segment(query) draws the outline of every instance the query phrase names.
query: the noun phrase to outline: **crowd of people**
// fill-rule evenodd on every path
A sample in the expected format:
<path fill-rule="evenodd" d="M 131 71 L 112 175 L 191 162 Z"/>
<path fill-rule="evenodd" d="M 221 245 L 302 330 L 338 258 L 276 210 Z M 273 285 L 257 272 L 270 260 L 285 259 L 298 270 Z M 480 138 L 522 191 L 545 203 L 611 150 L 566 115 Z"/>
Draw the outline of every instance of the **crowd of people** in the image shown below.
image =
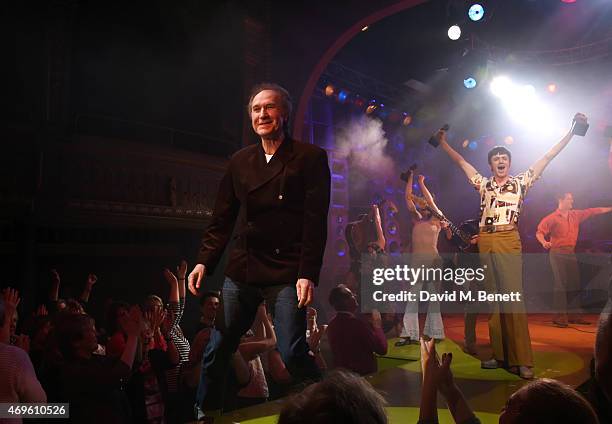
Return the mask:
<path fill-rule="evenodd" d="M 183 260 L 174 273 L 165 268 L 163 273 L 169 287 L 167 300 L 153 294 L 144 296 L 140 306 L 118 301 L 106 304 L 105 322 L 97 323 L 87 314 L 97 277 L 90 273 L 80 299 L 60 299 L 60 275 L 53 270 L 49 300 L 27 315 L 24 310 L 20 320 L 17 313 L 21 295 L 12 288 L 5 288 L 0 303 L 1 336 L 0 351 L 0 403 L 69 402 L 71 422 L 140 422 L 144 423 L 187 422 L 194 419 L 194 406 L 206 350 L 212 349 L 224 326 L 216 320 L 221 295 L 213 290 L 200 296 L 200 328 L 190 343 L 183 333 L 180 325 L 185 305 L 185 276 L 188 265 Z M 327 326 L 318 323 L 316 309 L 308 308 L 307 339 L 310 353 L 325 378 L 286 399 L 278 423 L 330 422 L 334 421 L 360 423 L 387 422 L 384 398 L 361 377 L 376 372 L 376 354 L 384 355 L 388 349 L 380 313 L 359 314 L 357 296 L 341 283 L 329 292 L 329 303 L 337 313 Z M 611 302 L 601 316 L 598 330 L 592 379 L 583 386 L 583 394 L 555 380 L 541 379 L 524 386 L 509 398 L 500 418 L 501 423 L 528 423 L 565 422 L 588 423 L 607 422 L 611 419 L 612 379 Z M 294 393 L 296 385 L 279 352 L 272 317 L 262 301 L 251 327 L 241 338 L 238 348 L 231 358 L 230 381 L 225 389 L 223 412 L 246 407 Z M 422 386 L 420 423 L 437 423 L 437 393 L 444 397 L 456 423 L 479 423 L 452 377 L 452 354 L 436 355 L 435 338 L 421 338 Z M 327 339 L 331 354 L 327 363 L 321 352 L 321 339 Z"/>
<path fill-rule="evenodd" d="M 220 183 L 214 213 L 204 234 L 193 270 L 187 276 L 187 262 L 181 261 L 174 272 L 162 271 L 169 288 L 167 300 L 154 293 L 142 293 L 142 301 L 137 305 L 115 300 L 105 304 L 105 322 L 97 322 L 87 313 L 98 277 L 91 273 L 78 299 L 60 299 L 60 274 L 53 269 L 47 302 L 30 311 L 17 312 L 21 294 L 11 288 L 4 289 L 0 307 L 0 403 L 69 403 L 71 422 L 106 423 L 179 423 L 199 419 L 211 422 L 211 410 L 229 411 L 287 396 L 278 423 L 387 423 L 384 400 L 362 376 L 376 372 L 376 356 L 387 352 L 386 326 L 396 327 L 402 345 L 420 342 L 423 375 L 419 423 L 437 423 L 437 393 L 443 395 L 456 422 L 468 424 L 479 422 L 451 375 L 451 354 L 436 355 L 435 342 L 445 337 L 439 305 L 430 304 L 424 326 L 419 321 L 418 308 L 407 307 L 400 324 L 374 310 L 370 315 L 359 314 L 357 267 L 352 266 L 346 281 L 331 290 L 328 301 L 337 313 L 328 326 L 318 324 L 317 311 L 310 306 L 320 275 L 326 241 L 331 177 L 325 150 L 290 138 L 291 97 L 284 88 L 267 82 L 254 87 L 247 107 L 253 130 L 262 140 L 234 154 Z M 571 388 L 553 380 L 536 380 L 512 394 L 499 420 L 503 423 L 589 423 L 610 422 L 612 394 L 611 301 L 600 318 L 592 380 L 583 388 L 588 401 Z M 485 178 L 447 144 L 443 130 L 440 141 L 443 150 L 458 164 L 481 195 L 482 209 L 478 245 L 483 261 L 493 261 L 493 253 L 521 253 L 517 221 L 525 192 L 573 136 L 569 133 L 526 172 L 516 177 L 509 176 L 511 154 L 506 148 L 493 148 L 488 158 L 494 178 Z M 525 311 L 505 310 L 506 305 L 497 305 L 489 322 L 494 357 L 482 363 L 483 369 L 503 366 L 526 379 L 533 379 L 531 346 Z M 406 201 L 415 223 L 412 234 L 412 254 L 427 254 L 435 260 L 418 265 L 438 265 L 437 244 L 438 234 L 448 226 L 424 183 L 424 176 L 418 179 L 429 213 L 419 212 L 412 199 L 412 174 L 407 184 Z M 495 260 L 488 269 L 500 272 L 488 280 L 503 289 L 522 288 L 521 262 Z M 190 342 L 180 327 L 185 308 L 186 288 L 200 299 L 201 326 Z M 200 292 L 204 278 L 215 270 L 230 240 L 235 240 L 229 252 L 222 292 Z M 385 246 L 380 214 L 374 207 L 377 241 L 368 244 L 366 251 L 377 256 Z M 328 362 L 321 351 L 321 343 L 326 338 L 332 353 Z"/>
<path fill-rule="evenodd" d="M 174 273 L 167 269 L 162 272 L 169 287 L 167 300 L 155 294 L 144 295 L 141 303 L 136 305 L 121 301 L 106 301 L 90 296 L 98 280 L 96 275 L 90 274 L 78 299 L 64 299 L 60 297 L 60 274 L 52 269 L 48 300 L 29 313 L 17 313 L 21 298 L 19 291 L 9 287 L 4 289 L 0 301 L 1 338 L 0 343 L 0 402 L 9 403 L 69 402 L 71 422 L 140 422 L 144 423 L 187 422 L 194 419 L 194 407 L 206 351 L 213 349 L 222 329 L 216 319 L 220 304 L 220 292 L 204 292 L 200 298 L 200 319 L 198 331 L 190 342 L 183 333 L 180 325 L 185 306 L 185 277 L 188 263 L 183 260 Z M 241 337 L 238 348 L 231 358 L 232 371 L 223 405 L 224 411 L 250 406 L 285 395 L 293 381 L 277 349 L 277 340 L 270 313 L 262 301 L 250 329 Z M 318 326 L 316 309 L 309 307 L 307 337 L 308 345 L 318 367 L 324 371 L 327 367 L 319 346 L 327 326 Z M 97 323 L 87 312 L 99 300 L 105 305 L 105 320 Z"/>

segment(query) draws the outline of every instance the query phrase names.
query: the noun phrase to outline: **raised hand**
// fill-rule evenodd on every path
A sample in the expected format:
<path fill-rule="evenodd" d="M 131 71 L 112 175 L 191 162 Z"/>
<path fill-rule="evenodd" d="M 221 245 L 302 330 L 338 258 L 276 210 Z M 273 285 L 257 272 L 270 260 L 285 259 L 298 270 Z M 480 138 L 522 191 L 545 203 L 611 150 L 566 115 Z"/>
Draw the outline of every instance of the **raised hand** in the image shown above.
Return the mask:
<path fill-rule="evenodd" d="M 420 342 L 421 360 L 421 364 L 423 376 L 423 381 L 429 381 L 436 385 L 437 383 L 438 371 L 440 367 L 439 359 L 435 347 L 435 341 L 433 338 L 428 340 L 421 338 Z"/>
<path fill-rule="evenodd" d="M 185 279 L 187 271 L 187 262 L 183 259 L 179 265 L 177 267 L 176 271 L 177 271 L 176 275 L 177 275 L 179 279 Z"/>
<path fill-rule="evenodd" d="M 165 268 L 163 270 L 164 279 L 165 278 L 167 282 L 171 285 L 176 284 L 178 284 L 178 282 L 177 278 L 169 269 Z"/>
<path fill-rule="evenodd" d="M 11 320 L 20 302 L 19 294 L 17 290 L 10 287 L 7 287 L 3 292 L 3 297 L 5 309 L 5 319 Z"/>
<path fill-rule="evenodd" d="M 312 352 L 316 352 L 319 350 L 320 342 L 328 327 L 326 324 L 321 326 L 317 326 L 311 331 L 310 336 L 307 342 L 308 342 L 309 347 Z"/>
<path fill-rule="evenodd" d="M 35 317 L 48 316 L 48 311 L 45 305 L 44 304 L 40 304 L 42 305 L 39 305 L 34 315 Z"/>
<path fill-rule="evenodd" d="M 51 276 L 52 284 L 56 284 L 59 285 L 61 280 L 60 281 L 60 276 L 57 270 L 56 269 L 52 269 L 50 270 Z"/>
<path fill-rule="evenodd" d="M 437 383 L 438 388 L 444 397 L 448 399 L 451 390 L 455 387 L 454 378 L 450 367 L 452 362 L 452 353 L 443 353 L 440 363 L 438 376 Z"/>

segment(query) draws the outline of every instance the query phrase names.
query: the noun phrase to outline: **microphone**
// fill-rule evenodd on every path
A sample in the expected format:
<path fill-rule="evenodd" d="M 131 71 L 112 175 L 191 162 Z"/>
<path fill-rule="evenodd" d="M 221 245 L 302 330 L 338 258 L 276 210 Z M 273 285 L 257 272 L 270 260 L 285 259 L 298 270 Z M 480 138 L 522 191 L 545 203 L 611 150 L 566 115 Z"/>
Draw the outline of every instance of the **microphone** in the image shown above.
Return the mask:
<path fill-rule="evenodd" d="M 409 173 L 417 169 L 417 164 L 415 163 L 413 164 L 412 164 L 408 170 L 400 174 L 400 179 L 405 182 L 407 182 L 408 181 Z"/>
<path fill-rule="evenodd" d="M 428 141 L 428 143 L 437 148 L 438 147 L 440 142 L 438 134 L 438 131 L 432 135 Z M 445 124 L 445 125 L 441 127 L 439 131 L 448 131 L 450 128 L 449 124 Z"/>
<path fill-rule="evenodd" d="M 589 127 L 586 116 L 578 114 L 573 118 L 572 134 L 580 136 L 585 136 Z"/>

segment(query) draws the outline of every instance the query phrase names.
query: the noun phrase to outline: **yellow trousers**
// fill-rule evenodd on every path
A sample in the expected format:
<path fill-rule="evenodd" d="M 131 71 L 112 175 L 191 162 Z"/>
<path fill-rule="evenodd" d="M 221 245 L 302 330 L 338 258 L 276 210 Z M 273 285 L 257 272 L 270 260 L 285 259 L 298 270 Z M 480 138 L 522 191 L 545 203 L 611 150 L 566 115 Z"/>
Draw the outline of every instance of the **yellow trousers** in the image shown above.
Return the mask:
<path fill-rule="evenodd" d="M 491 305 L 492 313 L 489 320 L 489 326 L 490 340 L 495 359 L 505 362 L 506 366 L 533 366 L 533 358 L 527 318 L 523 295 L 521 243 L 519 234 L 517 230 L 490 233 L 480 232 L 478 245 L 481 261 L 481 265 L 485 267 L 485 288 L 488 293 L 503 293 L 520 292 L 522 302 L 496 302 Z"/>

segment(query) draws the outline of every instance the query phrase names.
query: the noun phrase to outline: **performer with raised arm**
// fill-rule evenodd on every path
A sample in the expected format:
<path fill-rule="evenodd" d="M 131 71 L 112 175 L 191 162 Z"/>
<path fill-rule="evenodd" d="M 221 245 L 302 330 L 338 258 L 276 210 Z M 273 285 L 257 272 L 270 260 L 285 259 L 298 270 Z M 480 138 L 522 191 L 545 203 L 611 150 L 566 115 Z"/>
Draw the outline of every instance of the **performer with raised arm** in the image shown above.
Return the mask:
<path fill-rule="evenodd" d="M 413 221 L 412 235 L 411 266 L 416 269 L 422 265 L 426 267 L 442 267 L 442 260 L 438 253 L 437 244 L 440 231 L 447 228 L 447 224 L 431 214 L 430 208 L 439 215 L 443 215 L 436 205 L 432 196 L 425 184 L 425 178 L 422 174 L 418 176 L 418 183 L 426 203 L 419 210 L 415 204 L 412 188 L 414 173 L 410 169 L 408 176 L 405 193 L 405 201 Z M 409 301 L 406 305 L 403 320 L 403 327 L 400 334 L 401 341 L 396 342 L 396 346 L 402 346 L 412 343 L 418 343 L 420 337 L 419 318 L 418 320 L 419 303 L 415 301 Z M 430 338 L 440 340 L 444 339 L 444 328 L 439 301 L 429 301 L 424 327 L 422 333 Z M 418 294 L 422 289 L 433 294 L 439 292 L 439 282 L 425 281 L 412 285 L 410 291 Z"/>
<path fill-rule="evenodd" d="M 537 228 L 536 237 L 545 249 L 550 251 L 550 263 L 552 268 L 554 285 L 553 290 L 553 304 L 555 311 L 555 316 L 553 320 L 553 325 L 562 328 L 568 327 L 568 323 L 579 324 L 589 324 L 574 312 L 568 316 L 567 307 L 569 302 L 573 310 L 579 307 L 580 289 L 579 271 L 575 253 L 575 249 L 579 233 L 579 227 L 582 222 L 593 216 L 611 212 L 612 207 L 602 207 L 579 210 L 573 209 L 573 195 L 570 191 L 557 196 L 558 204 L 557 210 L 542 219 Z"/>
<path fill-rule="evenodd" d="M 515 176 L 510 176 L 511 152 L 503 146 L 496 146 L 488 152 L 488 160 L 493 176 L 488 178 L 483 176 L 455 150 L 446 141 L 446 131 L 440 130 L 438 134 L 440 139 L 440 146 L 464 172 L 472 185 L 479 191 L 481 199 L 480 231 L 478 245 L 482 265 L 485 269 L 486 275 L 485 285 L 488 293 L 502 293 L 523 292 L 522 271 L 522 248 L 518 228 L 521 209 L 526 193 L 535 181 L 539 178 L 546 167 L 569 143 L 573 135 L 571 130 L 542 157 L 538 160 L 526 171 Z M 500 365 L 505 365 L 509 370 L 523 378 L 529 379 L 533 378 L 533 358 L 525 306 L 522 302 L 496 302 L 492 306 L 489 328 L 491 344 L 493 349 L 493 358 L 482 362 L 482 368 L 496 368 Z M 574 119 L 586 121 L 586 116 L 578 113 Z"/>
<path fill-rule="evenodd" d="M 330 195 L 330 173 L 326 151 L 316 146 L 294 140 L 289 137 L 289 119 L 291 111 L 291 101 L 288 91 L 276 84 L 265 83 L 253 88 L 248 105 L 248 111 L 254 131 L 262 141 L 242 149 L 231 157 L 227 170 L 221 181 L 211 223 L 204 233 L 196 265 L 188 278 L 188 286 L 193 295 L 197 293 L 206 274 L 211 273 L 219 261 L 235 227 L 234 244 L 230 252 L 222 294 L 226 327 L 217 350 L 207 349 L 198 396 L 198 403 L 206 396 L 209 409 L 219 409 L 229 360 L 238 346 L 241 337 L 250 327 L 260 304 L 265 300 L 274 318 L 274 325 L 278 340 L 278 350 L 296 382 L 309 378 L 318 378 L 320 373 L 309 351 L 306 339 L 306 306 L 312 302 L 314 288 L 318 281 L 327 235 L 327 218 Z"/>

